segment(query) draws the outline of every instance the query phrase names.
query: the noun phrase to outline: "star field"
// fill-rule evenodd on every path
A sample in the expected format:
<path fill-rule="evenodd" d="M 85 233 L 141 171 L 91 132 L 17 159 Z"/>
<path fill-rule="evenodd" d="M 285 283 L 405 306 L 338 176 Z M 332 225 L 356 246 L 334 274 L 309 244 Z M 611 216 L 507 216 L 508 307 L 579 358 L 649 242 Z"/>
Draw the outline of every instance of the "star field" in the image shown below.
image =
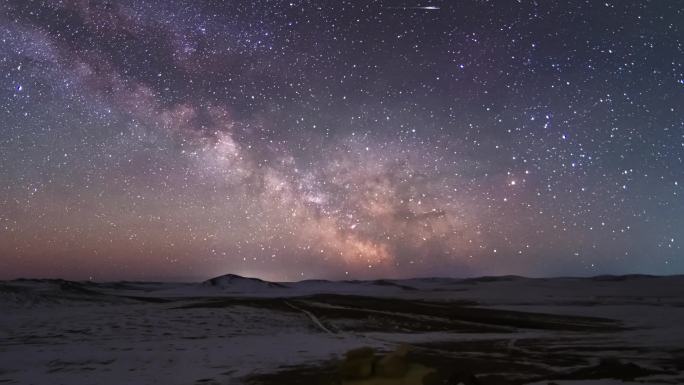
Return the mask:
<path fill-rule="evenodd" d="M 430 3 L 387 1 L 222 1 L 82 0 L 42 1 L 6 0 L 0 6 L 0 277 L 51 276 L 84 279 L 167 279 L 204 277 L 230 272 L 273 279 L 396 277 L 501 274 L 544 275 L 581 275 L 633 273 L 684 274 L 684 23 L 684 8 L 679 1 L 434 1 Z"/>

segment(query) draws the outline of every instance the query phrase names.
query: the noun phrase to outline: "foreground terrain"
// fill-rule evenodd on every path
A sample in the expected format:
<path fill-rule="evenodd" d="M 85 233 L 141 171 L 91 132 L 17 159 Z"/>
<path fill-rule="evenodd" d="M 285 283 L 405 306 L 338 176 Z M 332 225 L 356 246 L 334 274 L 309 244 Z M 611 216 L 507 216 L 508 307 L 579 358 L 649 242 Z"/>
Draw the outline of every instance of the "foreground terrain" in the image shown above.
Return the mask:
<path fill-rule="evenodd" d="M 468 279 L 426 279 L 370 281 L 273 283 L 229 275 L 196 284 L 130 282 L 100 283 L 53 280 L 20 280 L 0 282 L 0 384 L 331 384 L 339 381 L 337 372 L 341 358 L 351 349 L 371 347 L 380 353 L 407 346 L 409 359 L 436 372 L 439 383 L 524 384 L 684 384 L 684 277 L 619 276 L 615 277 L 534 279 L 507 277 Z"/>

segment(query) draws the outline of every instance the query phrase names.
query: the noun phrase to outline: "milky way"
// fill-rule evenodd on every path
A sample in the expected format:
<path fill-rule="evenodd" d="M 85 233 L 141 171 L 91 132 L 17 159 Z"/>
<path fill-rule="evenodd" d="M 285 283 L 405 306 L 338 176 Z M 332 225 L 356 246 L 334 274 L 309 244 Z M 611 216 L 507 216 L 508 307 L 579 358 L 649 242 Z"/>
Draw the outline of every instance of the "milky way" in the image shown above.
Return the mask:
<path fill-rule="evenodd" d="M 277 2 L 102 0 L 45 1 L 3 0 L 0 10 L 0 277 L 55 276 L 78 279 L 191 279 L 230 272 L 273 279 L 457 276 L 489 274 L 562 275 L 621 273 L 684 273 L 681 244 L 684 240 L 684 11 L 680 1 L 437 1 L 430 3 L 386 1 Z"/>

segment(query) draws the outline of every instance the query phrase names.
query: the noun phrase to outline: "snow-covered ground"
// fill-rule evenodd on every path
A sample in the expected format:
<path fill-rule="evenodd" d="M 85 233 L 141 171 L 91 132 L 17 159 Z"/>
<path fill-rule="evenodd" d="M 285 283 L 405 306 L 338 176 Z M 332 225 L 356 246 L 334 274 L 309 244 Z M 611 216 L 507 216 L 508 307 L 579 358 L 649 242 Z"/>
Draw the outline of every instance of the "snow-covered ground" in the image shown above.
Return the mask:
<path fill-rule="evenodd" d="M 198 283 L 156 283 L 134 282 L 99 283 L 52 280 L 21 280 L 0 282 L 0 384 L 238 384 L 248 382 L 266 382 L 277 373 L 325 365 L 355 347 L 372 346 L 384 351 L 408 342 L 416 359 L 435 367 L 466 366 L 480 379 L 497 378 L 501 383 L 614 384 L 625 378 L 636 383 L 684 383 L 684 277 L 652 277 L 644 276 L 536 279 L 509 277 L 470 279 L 420 279 L 370 281 L 273 283 L 229 275 Z"/>

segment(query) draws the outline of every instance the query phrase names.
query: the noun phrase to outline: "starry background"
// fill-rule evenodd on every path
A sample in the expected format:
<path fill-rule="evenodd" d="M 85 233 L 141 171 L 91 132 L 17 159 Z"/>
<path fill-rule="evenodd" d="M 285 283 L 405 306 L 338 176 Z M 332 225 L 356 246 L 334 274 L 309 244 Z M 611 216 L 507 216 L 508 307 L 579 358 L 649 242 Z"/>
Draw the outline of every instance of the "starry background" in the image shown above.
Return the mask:
<path fill-rule="evenodd" d="M 684 210 L 684 7 L 681 1 L 434 1 L 428 4 L 385 0 L 303 1 L 3 0 L 0 11 L 0 278 L 54 276 L 76 279 L 187 279 L 233 273 L 275 279 L 464 276 L 489 274 L 580 275 L 635 273 L 683 274 Z"/>

